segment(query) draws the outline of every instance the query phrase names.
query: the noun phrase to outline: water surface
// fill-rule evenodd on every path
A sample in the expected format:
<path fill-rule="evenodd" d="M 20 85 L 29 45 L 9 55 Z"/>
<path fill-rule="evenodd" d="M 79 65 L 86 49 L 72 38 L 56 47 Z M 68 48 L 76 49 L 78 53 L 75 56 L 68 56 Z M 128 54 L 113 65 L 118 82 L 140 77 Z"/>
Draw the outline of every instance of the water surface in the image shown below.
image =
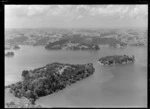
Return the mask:
<path fill-rule="evenodd" d="M 20 50 L 15 50 L 15 57 L 5 57 L 5 85 L 7 85 L 21 80 L 21 74 L 23 70 L 32 70 L 32 69 L 44 66 L 49 63 L 56 62 L 68 63 L 73 64 L 82 64 L 92 62 L 95 68 L 95 73 L 91 76 L 70 86 L 65 89 L 58 92 L 41 98 L 35 102 L 46 107 L 68 107 L 66 106 L 76 107 L 123 107 L 121 106 L 128 107 L 146 107 L 147 103 L 147 47 L 130 47 L 123 49 L 102 48 L 98 51 L 94 51 L 90 50 L 86 51 L 80 51 L 58 50 L 46 50 L 40 46 L 28 46 L 22 45 Z M 134 55 L 136 61 L 132 64 L 123 65 L 119 65 L 108 67 L 100 66 L 97 62 L 98 59 L 104 56 L 111 55 L 120 55 L 118 54 Z"/>

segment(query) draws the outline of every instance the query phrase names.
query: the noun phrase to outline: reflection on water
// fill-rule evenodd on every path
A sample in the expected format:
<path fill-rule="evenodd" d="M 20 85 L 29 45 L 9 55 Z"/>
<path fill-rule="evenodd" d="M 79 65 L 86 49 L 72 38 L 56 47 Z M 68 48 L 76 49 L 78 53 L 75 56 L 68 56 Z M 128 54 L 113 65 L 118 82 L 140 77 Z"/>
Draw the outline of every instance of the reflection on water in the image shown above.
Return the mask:
<path fill-rule="evenodd" d="M 133 106 L 141 107 L 147 105 L 147 87 L 147 49 L 145 48 L 130 47 L 125 49 L 113 49 L 107 48 L 96 51 L 48 51 L 41 47 L 37 47 L 21 46 L 21 49 L 16 52 L 14 58 L 5 58 L 5 84 L 9 84 L 15 81 L 21 80 L 21 74 L 22 70 L 27 69 L 32 69 L 40 67 L 46 65 L 47 63 L 58 62 L 66 63 L 79 64 L 90 62 L 94 64 L 95 69 L 95 73 L 91 76 L 70 86 L 65 89 L 58 92 L 41 98 L 36 101 L 37 103 L 47 107 L 59 107 L 57 106 L 64 107 L 70 106 L 81 107 L 99 107 L 124 106 L 128 107 Z M 124 65 L 119 65 L 108 67 L 101 66 L 96 62 L 100 57 L 108 55 L 113 55 L 115 54 L 120 54 L 135 55 L 135 59 L 136 59 L 135 63 Z"/>

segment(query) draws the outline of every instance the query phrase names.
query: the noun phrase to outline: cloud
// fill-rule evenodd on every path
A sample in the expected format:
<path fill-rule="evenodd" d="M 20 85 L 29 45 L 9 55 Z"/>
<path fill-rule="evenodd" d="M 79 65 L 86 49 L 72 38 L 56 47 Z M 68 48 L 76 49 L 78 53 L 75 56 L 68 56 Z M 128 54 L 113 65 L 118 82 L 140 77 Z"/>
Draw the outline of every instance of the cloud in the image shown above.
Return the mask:
<path fill-rule="evenodd" d="M 49 10 L 50 6 L 38 5 L 31 5 L 30 7 L 29 5 L 27 9 L 28 11 L 27 15 L 29 16 L 38 15 L 45 13 Z"/>
<path fill-rule="evenodd" d="M 118 17 L 122 19 L 126 16 L 133 18 L 140 17 L 146 18 L 148 13 L 148 6 L 146 5 L 6 5 L 5 8 L 6 16 L 11 17 L 15 16 L 16 17 L 24 17 L 41 16 L 60 16 L 64 16 L 74 18 L 76 17 L 77 19 L 83 17 L 84 15 L 95 16 L 116 16 L 114 15 L 120 16 Z"/>
<path fill-rule="evenodd" d="M 67 15 L 72 14 L 70 10 L 72 6 L 70 5 L 52 5 L 49 9 L 47 13 L 48 16 L 53 16 L 51 15 L 58 16 L 69 16 Z"/>
<path fill-rule="evenodd" d="M 97 5 L 97 7 L 93 7 L 89 10 L 90 14 L 94 16 L 95 15 L 105 15 L 103 16 L 115 15 L 117 13 L 122 13 L 122 10 L 124 13 L 126 11 L 128 10 L 127 7 L 125 11 L 124 11 L 123 10 L 124 10 L 124 6 L 120 5 L 111 5 L 101 6 L 100 4 L 99 8 Z"/>
<path fill-rule="evenodd" d="M 24 16 L 22 17 L 25 17 L 27 13 L 27 10 L 28 6 L 26 5 L 5 5 L 5 17 L 8 18 L 20 17 Z"/>
<path fill-rule="evenodd" d="M 83 17 L 84 16 L 80 15 L 75 18 L 78 19 L 79 19 Z"/>
<path fill-rule="evenodd" d="M 148 6 L 146 5 L 137 5 L 130 11 L 129 15 L 133 18 L 141 17 L 144 18 L 149 17 L 147 16 L 148 14 Z"/>
<path fill-rule="evenodd" d="M 120 17 L 121 19 L 125 17 L 126 16 L 133 18 L 138 17 L 136 16 L 141 17 L 146 17 L 148 12 L 147 7 L 147 5 L 111 5 L 101 6 L 100 4 L 100 6 L 88 8 L 85 8 L 88 10 L 90 15 L 95 16 L 95 15 L 98 16 L 96 15 L 105 16 L 112 16 L 116 15 Z"/>

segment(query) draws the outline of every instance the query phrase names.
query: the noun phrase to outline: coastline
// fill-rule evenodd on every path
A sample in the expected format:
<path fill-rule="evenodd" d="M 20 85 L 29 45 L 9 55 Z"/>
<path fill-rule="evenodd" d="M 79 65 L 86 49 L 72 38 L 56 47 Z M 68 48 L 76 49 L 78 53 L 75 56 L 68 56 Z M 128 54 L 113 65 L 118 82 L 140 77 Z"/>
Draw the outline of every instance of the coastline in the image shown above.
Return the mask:
<path fill-rule="evenodd" d="M 9 86 L 8 86 L 4 88 L 7 89 L 16 97 L 20 98 L 25 97 L 29 100 L 31 104 L 34 104 L 37 98 L 38 99 L 40 98 L 38 97 L 46 96 L 64 89 L 74 83 L 76 83 L 76 82 L 86 78 L 87 77 L 93 74 L 95 70 L 92 63 L 80 64 L 74 65 L 76 64 L 66 64 L 55 62 L 53 62 L 53 63 L 45 65 L 44 67 L 37 68 L 31 71 L 25 70 L 22 73 L 23 81 L 20 81 Z M 43 86 L 44 84 L 45 88 L 43 90 Z M 73 72 L 71 76 L 70 72 Z M 48 73 L 48 72 L 52 72 L 53 73 Z M 28 82 L 29 80 L 30 82 L 30 83 Z M 37 82 L 32 82 L 35 81 Z M 41 85 L 36 85 L 39 84 Z"/>
<path fill-rule="evenodd" d="M 109 64 L 111 65 L 105 64 L 105 65 L 99 61 L 97 63 L 102 66 L 108 66 L 119 65 L 123 65 L 135 62 L 135 60 L 133 61 L 122 62 L 121 64 Z"/>
<path fill-rule="evenodd" d="M 48 102 L 46 102 L 46 100 L 44 100 L 45 98 L 42 98 L 42 100 L 40 100 L 40 102 L 44 101 L 43 102 L 46 102 L 46 103 L 41 103 L 41 106 L 44 106 L 44 105 L 42 105 L 42 104 L 45 104 L 45 106 L 47 106 L 47 107 L 52 107 L 50 105 L 48 105 Z M 57 99 L 60 99 L 58 97 L 54 97 L 55 98 L 55 103 Z M 47 99 L 47 97 L 45 96 L 47 100 L 50 100 L 54 98 L 49 98 Z M 98 60 L 95 58 L 95 60 L 91 62 L 96 62 Z M 59 96 L 59 94 L 58 94 L 59 92 L 58 93 L 55 93 L 56 95 L 55 96 Z M 138 62 L 138 56 L 136 56 L 136 54 L 135 55 L 136 57 L 137 57 L 137 60 L 136 61 Z M 65 105 L 66 104 L 60 103 L 60 105 Z M 77 85 L 76 84 L 75 85 L 73 85 L 73 87 L 76 87 Z M 99 57 L 99 54 L 94 57 L 98 56 Z M 107 74 L 107 72 L 103 72 Z M 62 91 L 60 93 L 62 92 L 63 93 L 64 91 Z M 35 102 L 35 103 L 38 103 L 38 102 Z M 60 100 L 60 102 L 62 101 Z M 81 52 L 82 55 L 82 52 Z M 68 58 L 71 59 L 71 58 Z M 78 62 L 79 63 L 80 61 Z M 59 101 L 58 104 L 59 104 Z M 56 104 L 57 107 L 57 104 Z M 53 107 L 54 105 L 52 106 Z M 140 56 L 142 56 L 140 55 Z M 70 57 L 72 57 L 70 56 Z M 41 48 L 41 47 L 40 47 Z M 133 47 L 132 48 L 133 48 Z M 109 50 L 109 49 L 108 49 Z M 122 51 L 121 52 L 122 52 Z M 57 52 L 56 52 L 57 53 Z M 95 52 L 94 52 L 95 53 Z M 73 54 L 73 53 L 72 54 Z M 93 54 L 92 54 L 93 55 Z M 68 62 L 69 63 L 69 62 Z M 76 63 L 77 63 L 77 62 Z M 99 63 L 100 63 L 100 62 Z M 108 67 L 108 66 L 107 67 Z M 94 78 L 93 78 L 94 79 Z M 78 83 L 77 83 L 78 84 Z M 89 86 L 88 86 L 89 87 Z M 68 88 L 69 88 L 69 87 Z M 68 89 L 67 89 L 68 90 Z M 77 92 L 76 92 L 77 93 Z M 63 98 L 63 97 L 62 97 Z M 69 99 L 70 100 L 70 99 Z M 38 101 L 38 100 L 37 100 Z M 53 100 L 52 101 L 53 101 Z"/>

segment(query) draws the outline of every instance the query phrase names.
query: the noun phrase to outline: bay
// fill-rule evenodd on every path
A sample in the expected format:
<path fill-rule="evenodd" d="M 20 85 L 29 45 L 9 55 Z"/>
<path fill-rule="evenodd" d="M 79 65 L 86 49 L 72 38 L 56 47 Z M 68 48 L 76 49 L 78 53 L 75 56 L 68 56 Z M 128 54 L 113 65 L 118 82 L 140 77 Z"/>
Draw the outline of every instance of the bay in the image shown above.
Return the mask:
<path fill-rule="evenodd" d="M 35 102 L 41 105 L 47 107 L 146 107 L 147 105 L 147 47 L 128 47 L 124 49 L 102 48 L 98 51 L 90 50 L 83 51 L 61 50 L 47 50 L 43 48 L 45 47 L 39 46 L 31 46 L 21 45 L 19 50 L 6 50 L 9 51 L 14 51 L 15 54 L 14 57 L 5 57 L 5 85 L 11 84 L 21 80 L 21 74 L 23 70 L 32 70 L 36 68 L 44 66 L 49 63 L 56 62 L 74 64 L 78 64 L 93 63 L 95 69 L 95 73 L 89 77 L 70 86 L 65 89 L 53 94 L 40 98 Z M 97 63 L 98 59 L 104 56 L 113 55 L 125 55 L 123 54 L 130 55 L 135 55 L 135 63 L 128 64 L 124 65 L 109 66 L 101 66 Z"/>

